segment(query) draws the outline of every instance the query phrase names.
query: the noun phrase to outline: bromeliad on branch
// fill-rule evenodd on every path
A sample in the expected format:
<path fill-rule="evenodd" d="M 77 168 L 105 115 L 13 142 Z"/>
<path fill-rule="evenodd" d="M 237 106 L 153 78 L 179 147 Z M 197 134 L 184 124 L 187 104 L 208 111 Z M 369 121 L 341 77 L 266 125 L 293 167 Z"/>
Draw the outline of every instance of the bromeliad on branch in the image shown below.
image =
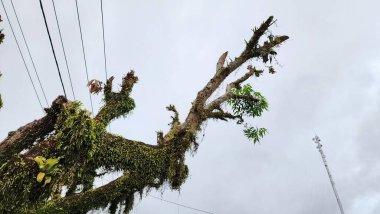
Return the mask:
<path fill-rule="evenodd" d="M 226 63 L 228 52 L 223 53 L 219 58 L 214 75 L 198 93 L 184 121 L 179 120 L 179 113 L 173 104 L 166 108 L 173 113 L 169 131 L 165 133 L 157 131 L 157 143 L 153 145 L 134 140 L 127 139 L 107 132 L 105 127 L 113 120 L 130 113 L 135 107 L 135 101 L 129 96 L 138 79 L 134 71 L 130 71 L 122 80 L 121 89 L 117 92 L 112 91 L 114 77 L 109 78 L 104 86 L 98 80 L 89 81 L 90 93 L 104 92 L 103 105 L 95 117 L 81 107 L 80 102 L 72 102 L 61 96 L 56 99 L 46 111 L 46 116 L 32 122 L 9 134 L 0 144 L 0 213 L 87 213 L 88 211 L 109 206 L 110 213 L 115 213 L 121 203 L 125 205 L 125 213 L 132 209 L 135 192 L 141 193 L 150 188 L 159 188 L 165 184 L 174 189 L 179 189 L 188 176 L 189 170 L 185 162 L 185 153 L 198 148 L 197 135 L 201 130 L 202 124 L 210 119 L 225 120 L 233 120 L 245 127 L 244 134 L 256 143 L 265 134 L 266 129 L 253 127 L 246 122 L 246 118 L 259 117 L 268 107 L 267 101 L 261 94 L 253 90 L 253 87 L 245 82 L 253 76 L 260 77 L 265 71 L 248 64 L 246 73 L 227 84 L 226 91 L 214 99 L 210 98 L 230 75 L 250 59 L 259 59 L 266 63 L 278 54 L 273 50 L 287 40 L 287 36 L 271 36 L 265 42 L 260 41 L 274 22 L 271 16 L 255 30 L 251 38 L 247 41 L 244 49 L 240 55 Z M 114 171 L 122 171 L 124 175 L 98 188 L 93 187 L 95 178 Z M 274 74 L 274 69 L 270 65 L 269 72 Z M 67 192 L 61 193 L 64 188 Z"/>

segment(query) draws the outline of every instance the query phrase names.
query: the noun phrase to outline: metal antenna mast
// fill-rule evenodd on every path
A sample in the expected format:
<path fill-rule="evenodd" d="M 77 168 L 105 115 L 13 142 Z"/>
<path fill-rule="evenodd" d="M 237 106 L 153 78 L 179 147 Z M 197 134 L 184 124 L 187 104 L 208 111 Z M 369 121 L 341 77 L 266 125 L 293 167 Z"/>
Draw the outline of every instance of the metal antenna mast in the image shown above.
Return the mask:
<path fill-rule="evenodd" d="M 341 214 L 345 214 L 344 213 L 343 207 L 341 202 L 333 180 L 332 176 L 328 167 L 325 154 L 323 152 L 322 148 L 322 144 L 319 142 L 321 141 L 317 135 L 312 139 L 317 145 L 317 147 L 316 147 L 319 151 L 321 155 L 327 172 L 333 189 L 336 199 L 340 209 Z"/>

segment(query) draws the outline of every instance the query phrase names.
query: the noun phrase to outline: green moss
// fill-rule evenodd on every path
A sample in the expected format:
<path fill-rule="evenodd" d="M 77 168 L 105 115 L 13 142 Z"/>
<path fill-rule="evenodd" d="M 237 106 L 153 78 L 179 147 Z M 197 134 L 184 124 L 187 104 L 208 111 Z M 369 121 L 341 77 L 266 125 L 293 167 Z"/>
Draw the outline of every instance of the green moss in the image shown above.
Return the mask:
<path fill-rule="evenodd" d="M 105 123 L 106 124 L 110 122 L 110 121 L 118 118 L 122 116 L 125 116 L 135 108 L 135 103 L 133 99 L 129 97 L 127 97 L 119 96 L 115 95 L 113 100 L 108 101 L 107 105 L 103 106 L 100 111 L 104 112 L 99 119 Z"/>
<path fill-rule="evenodd" d="M 16 156 L 10 163 L 4 163 L 0 169 L 0 174 L 2 178 L 0 182 L 0 198 L 6 198 L 0 202 L 0 211 L 13 212 L 19 212 L 23 209 L 40 206 L 41 201 L 43 203 L 50 197 L 59 198 L 62 186 L 75 183 L 76 185 L 83 184 L 89 189 L 92 187 L 95 175 L 95 167 L 90 167 L 93 163 L 93 155 L 98 152 L 98 145 L 102 143 L 105 130 L 103 125 L 95 122 L 90 116 L 87 111 L 80 109 L 80 103 L 74 102 L 67 104 L 61 114 L 59 114 L 55 128 L 55 134 L 50 140 L 51 146 L 40 150 L 46 161 L 51 160 L 55 160 L 54 157 L 62 157 L 60 171 L 54 170 L 54 173 L 50 173 L 46 167 L 42 167 L 33 160 L 25 159 Z M 38 176 L 42 177 L 41 173 L 45 174 L 45 182 L 39 182 Z"/>
<path fill-rule="evenodd" d="M 179 189 L 188 176 L 189 171 L 185 161 L 185 154 L 196 145 L 196 133 L 190 129 L 180 130 L 178 115 L 173 105 L 167 109 L 174 112 L 173 120 L 170 124 L 171 128 L 169 132 L 165 137 L 161 136 L 162 144 L 155 146 L 150 145 L 106 133 L 105 124 L 117 115 L 124 115 L 134 109 L 134 101 L 130 98 L 122 97 L 121 94 L 115 93 L 106 106 L 114 105 L 108 113 L 107 107 L 102 107 L 103 117 L 93 119 L 88 111 L 81 109 L 81 104 L 77 102 L 65 103 L 61 112 L 57 116 L 54 132 L 49 139 L 49 146 L 45 147 L 40 144 L 34 146 L 40 150 L 39 155 L 47 159 L 53 159 L 57 157 L 63 157 L 59 161 L 59 173 L 54 174 L 48 182 L 38 182 L 37 177 L 41 170 L 34 160 L 25 159 L 18 157 L 0 168 L 0 174 L 4 178 L 0 183 L 1 190 L 0 197 L 7 197 L 7 199 L 0 202 L 0 211 L 18 213 L 85 213 L 90 210 L 103 208 L 111 203 L 111 211 L 121 203 L 127 204 L 126 211 L 131 210 L 133 203 L 133 196 L 135 192 L 141 192 L 152 187 L 158 188 L 166 182 L 173 189 Z M 106 172 L 123 171 L 125 175 L 102 188 L 92 189 L 96 173 L 100 167 Z M 62 186 L 67 186 L 69 190 L 65 197 L 61 197 Z M 84 186 L 80 193 L 75 193 L 79 185 Z M 7 205 L 12 202 L 12 206 Z"/>
<path fill-rule="evenodd" d="M 70 187 L 69 193 L 73 193 L 78 185 L 82 184 L 85 190 L 91 189 L 94 181 L 96 167 L 94 161 L 94 156 L 98 151 L 100 146 L 103 142 L 105 131 L 105 127 L 100 123 L 96 123 L 91 117 L 88 111 L 80 109 L 80 102 L 74 102 L 66 105 L 64 111 L 59 116 L 55 127 L 56 131 L 55 137 L 56 145 L 53 152 L 64 157 L 62 163 L 64 170 L 59 182 L 60 182 Z"/>
<path fill-rule="evenodd" d="M 58 116 L 58 119 L 55 127 L 56 131 L 55 137 L 57 142 L 56 149 L 61 151 L 67 162 L 71 161 L 70 158 L 76 159 L 75 156 L 78 156 L 78 152 L 90 159 L 94 154 L 97 148 L 97 145 L 102 142 L 105 131 L 104 126 L 95 122 L 91 117 L 89 112 L 85 110 L 80 109 L 80 102 L 73 102 L 65 106 L 66 109 Z"/>
<path fill-rule="evenodd" d="M 42 195 L 48 195 L 48 189 L 42 189 L 36 190 L 36 187 L 39 185 L 36 180 L 36 176 L 38 172 L 38 169 L 33 167 L 29 167 L 25 162 L 31 161 L 18 157 L 14 157 L 12 163 L 9 163 L 2 166 L 0 170 L 1 177 L 0 182 L 0 196 L 1 200 L 0 207 L 0 213 L 13 213 L 21 208 L 31 207 L 31 204 L 36 203 L 40 200 Z"/>
<path fill-rule="evenodd" d="M 13 189 L 24 194 L 24 197 L 18 197 L 18 201 L 14 206 L 5 208 L 7 212 L 24 212 L 21 210 L 36 210 L 40 213 L 83 213 L 89 210 L 104 207 L 111 202 L 116 206 L 119 202 L 128 204 L 128 209 L 132 208 L 134 192 L 142 192 L 145 188 L 158 187 L 167 181 L 173 189 L 178 189 L 188 176 L 188 167 L 184 164 L 185 158 L 185 153 L 195 139 L 193 134 L 176 135 L 174 130 L 171 134 L 170 143 L 158 147 L 145 144 L 140 142 L 128 140 L 122 137 L 106 134 L 104 124 L 91 118 L 88 112 L 80 108 L 80 103 L 73 102 L 65 105 L 63 111 L 58 116 L 54 134 L 51 139 L 51 147 L 43 149 L 41 155 L 48 159 L 56 157 L 63 157 L 59 162 L 61 171 L 53 176 L 50 182 L 44 187 L 43 182 L 39 183 L 36 178 L 41 171 L 34 161 L 25 164 L 23 159 L 16 161 L 11 165 L 5 164 L 1 169 L 0 175 L 4 175 L 5 180 L 0 185 L 4 189 L 3 196 Z M 103 168 L 107 173 L 117 170 L 125 173 L 122 179 L 117 181 L 115 185 L 120 185 L 120 189 L 114 189 L 104 190 L 100 192 L 92 189 L 97 168 Z M 82 198 L 78 201 L 67 202 L 65 198 L 59 199 L 62 186 L 70 186 L 72 196 L 75 197 L 74 191 L 78 185 L 83 185 Z M 50 196 L 55 201 L 48 201 Z M 5 203 L 1 202 L 1 206 L 5 207 Z M 17 198 L 16 192 L 12 198 Z M 21 187 L 15 184 L 22 183 Z"/>

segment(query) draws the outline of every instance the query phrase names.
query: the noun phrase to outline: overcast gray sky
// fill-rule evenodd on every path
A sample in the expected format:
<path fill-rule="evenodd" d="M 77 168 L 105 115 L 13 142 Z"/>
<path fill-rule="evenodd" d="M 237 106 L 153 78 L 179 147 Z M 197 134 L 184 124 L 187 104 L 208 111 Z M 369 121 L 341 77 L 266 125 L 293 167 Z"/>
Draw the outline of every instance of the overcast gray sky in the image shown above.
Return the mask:
<path fill-rule="evenodd" d="M 231 58 L 237 56 L 244 47 L 244 39 L 250 39 L 251 29 L 273 14 L 278 21 L 272 29 L 273 33 L 290 35 L 290 40 L 280 48 L 276 75 L 265 74 L 262 78 L 250 80 L 254 88 L 267 97 L 271 110 L 263 114 L 262 118 L 255 120 L 255 125 L 266 127 L 269 132 L 259 145 L 254 145 L 243 136 L 241 128 L 232 123 L 208 122 L 205 135 L 195 156 L 188 156 L 187 160 L 190 170 L 190 176 L 179 193 L 164 189 L 162 198 L 216 213 L 241 213 L 338 214 L 339 210 L 320 156 L 311 139 L 316 132 L 320 137 L 346 213 L 351 214 L 380 214 L 380 160 L 379 156 L 380 86 L 380 0 L 328 0 L 310 1 L 300 0 L 286 1 L 282 0 L 186 1 L 133 1 L 111 0 L 104 2 L 105 24 L 109 75 L 114 75 L 117 82 L 130 69 L 134 69 L 140 80 L 133 93 L 137 106 L 132 115 L 112 123 L 111 131 L 133 139 L 154 143 L 157 130 L 166 130 L 171 115 L 164 108 L 169 104 L 175 104 L 183 119 L 197 92 L 213 74 L 216 62 L 221 53 L 228 50 Z M 4 138 L 8 132 L 43 115 L 28 79 L 2 8 L 0 13 L 5 21 L 1 25 L 6 35 L 6 41 L 0 47 L 0 69 L 4 75 L 0 82 L 0 92 L 3 97 L 4 107 L 0 112 L 0 139 Z M 50 102 L 62 92 L 39 6 L 38 1 L 13 0 L 44 87 Z M 55 0 L 76 95 L 86 108 L 90 108 L 74 0 Z M 79 0 L 79 4 L 90 79 L 105 79 L 103 59 L 100 8 L 100 1 Z M 140 203 L 138 199 L 132 213 L 188 214 L 197 212 L 166 203 L 145 195 Z M 51 1 L 43 0 L 68 95 L 72 99 L 53 13 Z M 17 29 L 16 22 L 9 0 L 4 0 L 13 25 Z M 95 109 L 99 108 L 101 96 L 93 97 Z M 151 191 L 151 195 L 160 196 L 161 192 Z M 105 179 L 97 183 L 105 183 L 110 180 Z M 16 30 L 18 37 L 21 42 L 21 34 Z"/>

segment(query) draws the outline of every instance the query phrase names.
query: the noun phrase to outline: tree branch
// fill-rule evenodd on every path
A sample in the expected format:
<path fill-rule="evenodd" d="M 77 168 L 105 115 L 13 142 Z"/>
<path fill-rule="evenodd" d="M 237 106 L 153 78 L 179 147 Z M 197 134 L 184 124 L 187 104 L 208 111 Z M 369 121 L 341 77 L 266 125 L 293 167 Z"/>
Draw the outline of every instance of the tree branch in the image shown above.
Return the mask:
<path fill-rule="evenodd" d="M 207 114 L 207 117 L 211 119 L 218 119 L 222 120 L 227 121 L 227 119 L 231 119 L 233 120 L 241 118 L 237 115 L 234 115 L 228 112 L 220 111 L 216 111 L 218 112 L 211 112 Z"/>
<path fill-rule="evenodd" d="M 237 88 L 235 89 L 240 89 L 240 84 L 248 79 L 253 75 L 257 73 L 261 73 L 264 71 L 260 70 L 257 70 L 250 65 L 248 67 L 248 72 L 246 73 L 240 78 L 235 81 L 228 84 L 227 85 L 226 91 L 225 93 L 214 100 L 207 105 L 206 104 L 205 110 L 209 112 L 213 111 L 214 109 L 221 108 L 221 104 L 228 100 L 232 98 L 242 99 L 249 100 L 253 102 L 257 102 L 259 100 L 253 97 L 243 97 L 243 95 L 238 96 L 232 92 L 232 89 Z"/>
<path fill-rule="evenodd" d="M 62 111 L 64 104 L 68 102 L 67 99 L 61 96 L 54 100 L 50 109 L 46 109 L 47 115 L 40 119 L 27 124 L 27 125 L 21 127 L 17 130 L 13 132 L 9 132 L 8 137 L 0 143 L 0 163 L 3 163 L 11 157 L 16 154 L 20 153 L 22 150 L 30 148 L 37 139 L 41 139 L 48 134 L 54 130 L 54 126 L 57 119 L 57 115 Z"/>
<path fill-rule="evenodd" d="M 247 66 L 248 72 L 246 73 L 240 78 L 235 81 L 228 84 L 226 90 L 226 91 L 230 91 L 233 88 L 240 88 L 240 84 L 247 80 L 252 76 L 257 73 L 261 73 L 263 72 L 262 70 L 258 70 L 250 65 Z"/>
<path fill-rule="evenodd" d="M 112 82 L 115 77 L 111 77 L 108 79 L 104 89 L 104 99 L 105 105 L 101 107 L 99 113 L 95 116 L 95 120 L 105 125 L 109 124 L 112 120 L 125 115 L 134 109 L 135 105 L 134 100 L 130 97 L 130 93 L 135 83 L 137 83 L 138 79 L 134 74 L 134 70 L 132 70 L 126 74 L 123 78 L 120 92 L 116 93 L 112 91 Z"/>
<path fill-rule="evenodd" d="M 234 71 L 238 68 L 244 63 L 248 60 L 254 57 L 258 58 L 260 57 L 267 56 L 270 52 L 272 48 L 278 46 L 289 38 L 288 36 L 278 36 L 273 40 L 269 42 L 265 42 L 263 46 L 259 47 L 258 44 L 259 40 L 273 23 L 273 18 L 271 15 L 265 22 L 261 24 L 259 28 L 254 31 L 253 35 L 247 43 L 245 48 L 242 53 L 225 67 L 221 67 L 219 62 L 217 71 L 215 74 L 201 91 L 198 92 L 197 96 L 193 102 L 192 101 L 192 106 L 188 114 L 184 123 L 182 123 L 182 129 L 187 129 L 189 128 L 195 131 L 199 129 L 201 123 L 203 122 L 202 115 L 205 109 L 205 103 L 226 78 Z M 247 76 L 242 77 L 238 82 L 250 77 L 252 74 L 248 72 Z M 227 95 L 220 100 L 224 100 L 230 96 L 227 92 Z M 224 55 L 222 55 L 218 61 L 223 61 Z"/>
<path fill-rule="evenodd" d="M 93 209 L 101 208 L 105 208 L 109 203 L 109 201 L 116 199 L 125 199 L 127 204 L 129 203 L 129 207 L 125 208 L 131 210 L 133 203 L 133 194 L 139 190 L 144 187 L 139 185 L 138 179 L 142 179 L 132 175 L 126 174 L 105 185 L 95 189 L 85 192 L 79 193 L 48 203 L 44 206 L 36 211 L 39 213 L 86 213 Z M 153 182 L 150 186 L 156 186 Z"/>
<path fill-rule="evenodd" d="M 198 107 L 202 107 L 206 101 L 211 95 L 220 85 L 227 76 L 239 67 L 245 62 L 255 56 L 256 48 L 255 48 L 258 44 L 260 38 L 268 29 L 272 23 L 273 19 L 273 16 L 271 16 L 263 23 L 260 26 L 257 30 L 255 30 L 253 35 L 247 43 L 246 47 L 242 53 L 226 67 L 219 68 L 214 76 L 198 94 L 195 100 L 193 105 Z M 273 46 L 277 45 L 286 40 L 284 36 L 284 40 L 280 42 L 275 44 L 270 43 L 267 48 L 272 44 Z"/>

